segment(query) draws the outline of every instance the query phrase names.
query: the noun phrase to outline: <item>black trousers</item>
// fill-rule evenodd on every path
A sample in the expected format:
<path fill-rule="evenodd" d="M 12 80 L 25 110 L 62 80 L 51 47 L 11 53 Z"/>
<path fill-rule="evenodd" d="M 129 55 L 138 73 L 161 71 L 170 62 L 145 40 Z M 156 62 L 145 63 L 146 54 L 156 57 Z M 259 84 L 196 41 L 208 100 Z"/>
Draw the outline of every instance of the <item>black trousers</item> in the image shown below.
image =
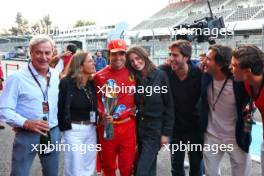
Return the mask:
<path fill-rule="evenodd" d="M 161 146 L 161 137 L 162 121 L 159 119 L 154 119 L 142 117 L 138 119 L 138 125 L 137 123 L 138 131 L 138 159 L 136 167 L 136 176 L 156 176 L 157 164 L 157 156 Z"/>
<path fill-rule="evenodd" d="M 172 171 L 171 169 L 172 176 L 185 176 L 184 163 L 185 153 L 187 150 L 188 154 L 190 166 L 189 173 L 190 176 L 203 176 L 202 151 L 203 141 L 201 137 L 201 135 L 185 135 L 183 136 L 172 137 L 171 142 L 170 148 L 171 154 L 171 165 Z M 186 151 L 183 151 L 179 149 L 180 145 L 185 145 L 186 146 L 181 148 Z M 194 144 L 198 147 L 192 146 L 190 145 Z M 189 144 L 189 152 L 188 150 L 188 146 Z"/>

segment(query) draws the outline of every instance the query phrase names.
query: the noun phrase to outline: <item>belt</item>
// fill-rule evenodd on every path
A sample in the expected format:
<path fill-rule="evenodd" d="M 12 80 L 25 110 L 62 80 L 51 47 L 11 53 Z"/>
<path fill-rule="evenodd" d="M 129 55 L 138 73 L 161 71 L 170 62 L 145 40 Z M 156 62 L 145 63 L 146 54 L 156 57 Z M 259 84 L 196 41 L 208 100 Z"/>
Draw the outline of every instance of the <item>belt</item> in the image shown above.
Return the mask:
<path fill-rule="evenodd" d="M 17 127 L 13 127 L 13 131 L 18 132 L 29 132 L 36 133 L 31 131 L 24 129 L 26 128 Z M 50 129 L 49 131 L 51 131 L 57 127 L 59 127 L 57 125 L 51 128 Z"/>
<path fill-rule="evenodd" d="M 71 123 L 76 124 L 85 125 L 96 124 L 94 123 L 93 123 L 88 120 L 83 120 L 85 121 L 71 121 Z"/>
<path fill-rule="evenodd" d="M 131 120 L 131 117 L 127 117 L 129 118 L 126 118 L 122 120 L 117 121 L 113 121 L 114 124 L 121 124 L 127 122 Z"/>

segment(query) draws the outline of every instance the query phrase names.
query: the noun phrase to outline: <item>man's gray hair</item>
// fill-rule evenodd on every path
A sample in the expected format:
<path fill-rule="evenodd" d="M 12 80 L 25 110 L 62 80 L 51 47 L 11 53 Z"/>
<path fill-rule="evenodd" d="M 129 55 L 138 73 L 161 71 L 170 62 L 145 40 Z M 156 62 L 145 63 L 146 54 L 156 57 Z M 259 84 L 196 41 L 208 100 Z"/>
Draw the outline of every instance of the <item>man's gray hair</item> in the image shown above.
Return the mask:
<path fill-rule="evenodd" d="M 29 51 L 32 52 L 33 47 L 41 43 L 49 42 L 51 44 L 52 48 L 53 49 L 55 45 L 54 41 L 48 36 L 46 35 L 37 35 L 35 36 L 30 40 L 29 45 Z"/>

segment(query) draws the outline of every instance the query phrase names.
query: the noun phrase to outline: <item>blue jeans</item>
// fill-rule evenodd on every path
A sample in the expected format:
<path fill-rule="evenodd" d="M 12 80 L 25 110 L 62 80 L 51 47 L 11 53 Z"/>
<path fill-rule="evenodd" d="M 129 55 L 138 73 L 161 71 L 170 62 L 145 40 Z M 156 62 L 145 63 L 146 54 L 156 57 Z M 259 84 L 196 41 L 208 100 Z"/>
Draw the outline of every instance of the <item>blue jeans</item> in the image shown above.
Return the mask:
<path fill-rule="evenodd" d="M 202 146 L 202 138 L 197 135 L 198 136 L 185 136 L 181 138 L 182 137 L 173 137 L 171 140 L 171 169 L 172 167 L 171 173 L 172 171 L 172 176 L 185 176 L 184 164 L 185 152 L 186 151 L 174 150 L 173 152 L 172 147 L 172 145 L 175 144 L 179 146 L 181 145 L 179 144 L 201 144 L 201 148 Z M 190 165 L 189 175 L 192 176 L 201 176 L 203 175 L 202 158 L 202 147 L 201 150 L 195 151 L 188 151 L 188 154 Z M 190 141 L 189 143 L 187 142 Z"/>
<path fill-rule="evenodd" d="M 18 129 L 15 135 L 15 137 L 13 146 L 12 161 L 12 165 L 11 176 L 29 176 L 30 174 L 30 169 L 32 165 L 32 163 L 38 151 L 36 151 L 32 145 L 36 146 L 40 141 L 40 135 L 36 133 L 25 131 L 27 130 Z M 40 155 L 39 156 L 42 167 L 42 171 L 43 175 L 48 176 L 57 176 L 58 174 L 59 162 L 59 152 L 54 150 L 51 154 L 46 156 Z M 60 132 L 58 127 L 54 127 L 50 132 L 51 136 L 51 142 L 52 144 L 56 144 L 56 140 L 59 145 L 60 139 Z"/>
<path fill-rule="evenodd" d="M 136 172 L 136 176 L 156 176 L 157 162 L 157 156 L 161 146 L 161 135 L 162 121 L 158 119 L 144 118 L 140 118 L 139 117 L 137 126 L 138 128 L 138 152 L 139 156 L 137 164 Z"/>

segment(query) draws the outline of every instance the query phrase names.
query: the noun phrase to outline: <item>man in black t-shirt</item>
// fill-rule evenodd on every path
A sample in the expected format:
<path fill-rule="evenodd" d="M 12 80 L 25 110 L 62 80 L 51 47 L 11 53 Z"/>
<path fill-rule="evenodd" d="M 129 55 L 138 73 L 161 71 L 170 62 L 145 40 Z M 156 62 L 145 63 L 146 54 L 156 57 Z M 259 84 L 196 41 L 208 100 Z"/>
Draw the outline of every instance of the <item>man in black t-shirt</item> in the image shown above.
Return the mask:
<path fill-rule="evenodd" d="M 160 69 L 164 70 L 167 74 L 170 80 L 170 84 L 172 91 L 174 103 L 175 117 L 173 132 L 171 139 L 171 156 L 172 174 L 173 176 L 180 175 L 185 175 L 184 167 L 184 163 L 185 151 L 176 150 L 176 147 L 180 147 L 180 145 L 184 145 L 195 144 L 199 146 L 197 151 L 188 151 L 188 153 L 190 164 L 190 175 L 202 175 L 201 162 L 202 164 L 202 135 L 200 129 L 200 119 L 197 107 L 201 92 L 201 77 L 202 73 L 198 66 L 196 66 L 190 62 L 191 55 L 192 49 L 190 42 L 183 40 L 177 40 L 176 42 L 172 43 L 170 47 L 169 60 L 168 65 L 160 66 Z"/>

